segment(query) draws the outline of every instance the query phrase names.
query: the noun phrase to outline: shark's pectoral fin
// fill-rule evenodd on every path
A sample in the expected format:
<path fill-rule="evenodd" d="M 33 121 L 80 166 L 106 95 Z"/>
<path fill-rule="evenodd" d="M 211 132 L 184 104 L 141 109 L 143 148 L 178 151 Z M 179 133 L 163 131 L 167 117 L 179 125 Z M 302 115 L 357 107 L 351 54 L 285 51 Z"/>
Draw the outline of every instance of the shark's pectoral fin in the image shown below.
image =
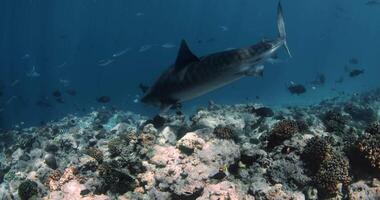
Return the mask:
<path fill-rule="evenodd" d="M 246 70 L 239 72 L 240 75 L 248 76 L 263 77 L 264 73 L 264 66 L 262 65 L 259 65 L 251 67 Z"/>

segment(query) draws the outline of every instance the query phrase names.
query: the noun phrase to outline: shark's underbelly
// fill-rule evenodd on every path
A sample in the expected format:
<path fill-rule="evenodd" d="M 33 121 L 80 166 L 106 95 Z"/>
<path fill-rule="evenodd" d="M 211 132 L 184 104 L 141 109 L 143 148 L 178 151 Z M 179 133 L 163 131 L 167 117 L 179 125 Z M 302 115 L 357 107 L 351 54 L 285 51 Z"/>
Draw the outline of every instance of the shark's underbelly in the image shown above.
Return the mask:
<path fill-rule="evenodd" d="M 243 75 L 231 74 L 230 75 L 226 75 L 218 77 L 213 77 L 213 78 L 203 82 L 195 83 L 189 87 L 183 88 L 173 92 L 171 95 L 172 98 L 177 100 L 180 102 L 186 101 L 200 96 L 227 85 L 243 77 Z"/>

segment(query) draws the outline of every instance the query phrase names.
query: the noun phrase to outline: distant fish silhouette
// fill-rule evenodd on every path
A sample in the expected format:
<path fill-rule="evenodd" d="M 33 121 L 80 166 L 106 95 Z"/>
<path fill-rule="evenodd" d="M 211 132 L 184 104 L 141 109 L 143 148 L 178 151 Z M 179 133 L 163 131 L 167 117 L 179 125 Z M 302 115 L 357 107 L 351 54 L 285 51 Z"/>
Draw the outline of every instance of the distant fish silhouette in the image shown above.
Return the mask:
<path fill-rule="evenodd" d="M 113 59 L 109 59 L 105 60 L 100 60 L 98 63 L 99 66 L 107 66 L 111 64 L 116 60 Z"/>
<path fill-rule="evenodd" d="M 144 13 L 140 12 L 139 12 L 135 14 L 138 18 L 139 17 L 146 15 Z"/>
<path fill-rule="evenodd" d="M 292 82 L 291 83 L 288 87 L 288 91 L 292 94 L 300 95 L 301 94 L 306 93 L 306 88 L 301 84 L 296 84 Z"/>
<path fill-rule="evenodd" d="M 37 72 L 35 66 L 33 66 L 31 71 L 26 74 L 28 77 L 35 77 L 33 78 L 37 77 L 40 77 L 40 73 Z"/>
<path fill-rule="evenodd" d="M 53 96 L 58 98 L 62 96 L 62 93 L 58 90 L 56 90 L 52 92 L 52 94 Z"/>
<path fill-rule="evenodd" d="M 39 100 L 36 102 L 36 104 L 37 106 L 43 108 L 52 108 L 52 104 L 47 100 L 49 99 L 43 98 Z"/>
<path fill-rule="evenodd" d="M 112 57 L 117 58 L 115 57 L 119 57 L 123 55 L 127 52 L 131 50 L 131 48 L 127 48 L 119 52 L 113 54 Z"/>
<path fill-rule="evenodd" d="M 25 59 L 29 59 L 30 57 L 30 55 L 28 54 L 26 54 L 22 57 L 20 58 L 24 60 Z"/>
<path fill-rule="evenodd" d="M 96 102 L 103 103 L 109 103 L 111 100 L 112 99 L 108 96 L 101 96 L 96 99 L 98 101 Z"/>
<path fill-rule="evenodd" d="M 359 64 L 359 63 L 358 59 L 354 58 L 351 58 L 349 61 L 349 63 L 354 65 Z"/>
<path fill-rule="evenodd" d="M 219 26 L 219 28 L 223 31 L 228 31 L 230 29 L 226 26 Z"/>
<path fill-rule="evenodd" d="M 364 73 L 366 71 L 363 69 L 353 69 L 349 72 L 349 76 L 353 78 L 354 77 L 356 77 Z"/>
<path fill-rule="evenodd" d="M 74 89 L 67 89 L 65 92 L 71 96 L 76 96 L 77 95 L 77 91 Z"/>
<path fill-rule="evenodd" d="M 144 45 L 140 47 L 139 52 L 143 52 L 147 51 L 152 48 L 152 45 L 146 44 L 148 45 Z"/>
<path fill-rule="evenodd" d="M 376 6 L 380 5 L 380 0 L 370 0 L 366 2 L 365 5 L 370 6 Z"/>
<path fill-rule="evenodd" d="M 162 45 L 161 46 L 161 47 L 166 48 L 173 48 L 177 46 L 175 45 L 170 43 L 166 43 Z"/>

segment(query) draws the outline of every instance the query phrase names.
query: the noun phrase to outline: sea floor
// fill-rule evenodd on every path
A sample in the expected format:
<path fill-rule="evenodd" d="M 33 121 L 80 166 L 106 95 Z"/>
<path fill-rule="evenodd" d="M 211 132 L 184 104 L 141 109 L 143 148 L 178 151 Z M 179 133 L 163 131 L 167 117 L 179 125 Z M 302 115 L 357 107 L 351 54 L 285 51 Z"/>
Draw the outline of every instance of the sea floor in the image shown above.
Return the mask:
<path fill-rule="evenodd" d="M 104 109 L 93 112 L 84 117 L 68 116 L 58 121 L 41 126 L 7 131 L 0 134 L 0 199 L 65 199 L 69 200 L 84 199 L 179 199 L 183 200 L 192 199 L 204 200 L 209 199 L 261 199 L 265 200 L 300 199 L 380 199 L 380 95 L 380 89 L 348 97 L 327 99 L 316 105 L 297 107 L 284 107 L 273 110 L 262 105 L 252 104 L 226 105 L 218 105 L 211 102 L 208 107 L 200 108 L 191 116 L 186 116 L 179 111 L 163 116 L 157 116 L 151 119 L 134 113 Z"/>

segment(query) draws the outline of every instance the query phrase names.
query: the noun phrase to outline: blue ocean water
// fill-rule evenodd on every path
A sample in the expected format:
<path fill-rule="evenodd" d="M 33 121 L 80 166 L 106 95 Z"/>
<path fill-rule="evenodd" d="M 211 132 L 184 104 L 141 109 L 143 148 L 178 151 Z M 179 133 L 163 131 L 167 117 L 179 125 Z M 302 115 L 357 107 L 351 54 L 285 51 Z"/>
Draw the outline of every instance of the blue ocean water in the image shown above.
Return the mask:
<path fill-rule="evenodd" d="M 3 0 L 0 10 L 0 128 L 9 128 L 21 123 L 25 126 L 34 125 L 71 114 L 81 115 L 103 106 L 132 111 L 153 116 L 159 109 L 144 105 L 136 101 L 142 94 L 138 86 L 140 83 L 151 85 L 161 72 L 174 62 L 181 39 L 185 39 L 194 53 L 201 56 L 231 48 L 243 47 L 256 43 L 264 38 L 277 38 L 276 19 L 276 8 L 278 1 L 272 0 L 234 0 L 185 1 L 171 0 L 140 0 L 136 1 L 122 0 L 68 0 L 64 1 L 52 0 Z M 351 93 L 365 91 L 380 86 L 379 77 L 380 72 L 378 54 L 380 27 L 378 22 L 380 5 L 366 5 L 366 1 L 353 1 L 335 0 L 323 2 L 319 1 L 283 0 L 283 4 L 288 41 L 293 57 L 289 58 L 284 50 L 279 51 L 280 62 L 273 64 L 267 64 L 262 78 L 248 77 L 196 99 L 185 103 L 183 109 L 188 112 L 205 105 L 210 100 L 223 104 L 230 104 L 256 102 L 271 106 L 312 104 L 326 98 L 342 95 L 342 92 Z M 286 87 L 291 82 L 305 85 L 307 92 L 301 95 L 291 95 Z M 319 73 L 326 76 L 326 84 L 313 87 L 310 83 Z M 353 78 L 349 77 L 347 69 L 365 69 L 364 74 Z M 99 103 L 96 99 L 102 96 L 109 96 L 112 100 L 106 104 Z M 58 90 L 62 94 L 59 101 L 51 94 Z M 348 62 L 354 58 L 359 61 L 357 65 Z"/>

